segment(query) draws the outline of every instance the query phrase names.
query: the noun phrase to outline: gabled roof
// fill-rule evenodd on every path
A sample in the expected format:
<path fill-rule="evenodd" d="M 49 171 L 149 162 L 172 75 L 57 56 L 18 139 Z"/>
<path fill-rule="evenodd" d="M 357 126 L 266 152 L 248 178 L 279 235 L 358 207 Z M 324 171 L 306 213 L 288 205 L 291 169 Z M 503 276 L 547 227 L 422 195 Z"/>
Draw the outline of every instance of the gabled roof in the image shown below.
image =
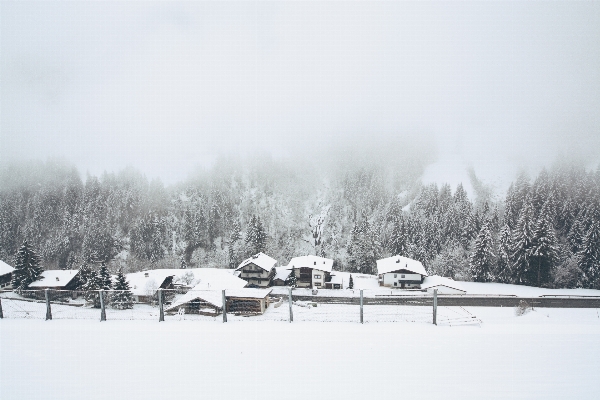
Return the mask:
<path fill-rule="evenodd" d="M 61 287 L 65 287 L 68 283 L 72 281 L 79 272 L 79 270 L 47 270 L 42 272 L 39 280 L 32 282 L 29 286 L 29 288 Z"/>
<path fill-rule="evenodd" d="M 235 269 L 238 270 L 244 267 L 249 264 L 254 264 L 267 271 L 271 271 L 272 268 L 276 266 L 277 261 L 271 257 L 261 252 L 245 260 Z"/>
<path fill-rule="evenodd" d="M 421 289 L 427 289 L 434 288 L 440 286 L 445 286 L 457 290 L 462 291 L 466 293 L 466 290 L 462 284 L 449 278 L 434 275 L 426 277 L 421 285 Z"/>
<path fill-rule="evenodd" d="M 423 275 L 424 276 L 428 276 L 426 271 L 421 262 L 406 257 L 398 256 L 389 257 L 384 259 L 377 260 L 377 274 L 383 274 L 398 270 L 407 270 L 414 273 Z"/>
<path fill-rule="evenodd" d="M 287 267 L 275 267 L 276 273 L 273 279 L 279 279 L 283 281 L 285 281 L 289 276 L 291 272 L 291 269 L 287 269 Z"/>
<path fill-rule="evenodd" d="M 288 269 L 295 268 L 309 268 L 316 269 L 327 272 L 332 272 L 333 260 L 331 259 L 325 258 L 313 255 L 306 255 L 308 256 L 295 257 L 291 259 L 287 267 Z"/>
<path fill-rule="evenodd" d="M 343 284 L 343 276 L 338 274 L 339 275 L 332 274 L 331 277 L 331 279 L 329 283 L 334 284 Z"/>
<path fill-rule="evenodd" d="M 182 305 L 195 300 L 202 300 L 207 302 L 216 307 L 221 308 L 223 307 L 222 294 L 222 290 L 196 290 L 195 287 L 165 309 L 165 311 L 176 309 Z M 272 289 L 235 288 L 231 289 L 226 289 L 226 298 L 252 298 L 261 299 L 267 297 L 270 293 Z"/>
<path fill-rule="evenodd" d="M 14 272 L 14 268 L 1 260 L 0 261 L 0 275 L 4 275 L 10 273 Z"/>
<path fill-rule="evenodd" d="M 186 270 L 162 269 L 158 269 L 154 270 L 149 270 L 126 274 L 126 280 L 129 284 L 133 295 L 140 296 L 152 296 L 168 277 L 174 277 L 178 271 L 184 271 Z"/>

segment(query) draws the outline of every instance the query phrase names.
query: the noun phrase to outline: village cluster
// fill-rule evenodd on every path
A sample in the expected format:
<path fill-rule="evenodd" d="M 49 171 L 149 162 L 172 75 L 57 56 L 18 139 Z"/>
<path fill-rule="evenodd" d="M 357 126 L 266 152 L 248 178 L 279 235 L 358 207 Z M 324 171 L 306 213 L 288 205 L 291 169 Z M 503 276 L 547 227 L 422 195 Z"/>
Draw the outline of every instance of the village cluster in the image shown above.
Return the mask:
<path fill-rule="evenodd" d="M 225 309 L 227 313 L 255 315 L 263 314 L 273 300 L 272 292 L 283 293 L 284 287 L 310 289 L 312 294 L 317 294 L 319 290 L 370 289 L 390 289 L 431 292 L 435 289 L 441 294 L 465 294 L 466 291 L 460 283 L 440 276 L 429 276 L 421 262 L 399 255 L 377 260 L 377 275 L 353 274 L 333 270 L 333 259 L 310 255 L 292 258 L 287 266 L 279 266 L 278 261 L 264 253 L 258 253 L 243 261 L 234 269 L 203 268 L 181 269 L 157 269 L 125 274 L 135 303 L 151 303 L 156 301 L 158 290 L 171 295 L 166 297 L 165 313 L 191 313 L 216 316 Z M 71 292 L 74 299 L 77 295 L 79 270 L 44 270 L 39 279 L 30 284 L 28 289 L 41 291 L 47 289 Z M 11 275 L 14 269 L 0 260 L 0 289 L 11 290 Z"/>

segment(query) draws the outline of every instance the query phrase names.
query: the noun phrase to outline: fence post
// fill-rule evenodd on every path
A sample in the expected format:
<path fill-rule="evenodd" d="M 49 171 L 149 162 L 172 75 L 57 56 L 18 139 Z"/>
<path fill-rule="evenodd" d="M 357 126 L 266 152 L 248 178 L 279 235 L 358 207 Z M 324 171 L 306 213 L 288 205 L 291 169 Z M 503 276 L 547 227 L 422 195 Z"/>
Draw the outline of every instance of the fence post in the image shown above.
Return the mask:
<path fill-rule="evenodd" d="M 105 309 L 104 298 L 103 293 L 104 295 L 104 290 L 99 290 L 99 295 L 101 310 L 101 317 L 100 321 L 106 321 L 106 314 Z"/>
<path fill-rule="evenodd" d="M 0 319 L 3 319 L 3 312 L 2 308 L 1 297 L 0 299 Z"/>
<path fill-rule="evenodd" d="M 434 289 L 433 296 L 433 324 L 437 326 L 437 289 Z"/>
<path fill-rule="evenodd" d="M 289 290 L 289 297 L 288 295 L 289 303 L 289 318 L 290 324 L 293 320 L 293 316 L 292 303 L 292 287 L 290 287 Z"/>
<path fill-rule="evenodd" d="M 45 293 L 46 309 L 46 320 L 52 320 L 52 316 L 51 309 L 49 294 L 49 289 L 45 289 Z"/>
<path fill-rule="evenodd" d="M 363 321 L 363 291 L 361 288 L 360 293 L 360 322 L 362 325 Z"/>
<path fill-rule="evenodd" d="M 225 289 L 223 289 L 222 292 L 222 300 L 223 306 L 222 310 L 223 314 L 223 323 L 226 323 L 227 321 L 227 305 L 226 300 Z"/>
<path fill-rule="evenodd" d="M 164 322 L 164 317 L 163 298 L 163 292 L 162 288 L 159 288 L 158 291 L 159 312 L 159 322 Z"/>

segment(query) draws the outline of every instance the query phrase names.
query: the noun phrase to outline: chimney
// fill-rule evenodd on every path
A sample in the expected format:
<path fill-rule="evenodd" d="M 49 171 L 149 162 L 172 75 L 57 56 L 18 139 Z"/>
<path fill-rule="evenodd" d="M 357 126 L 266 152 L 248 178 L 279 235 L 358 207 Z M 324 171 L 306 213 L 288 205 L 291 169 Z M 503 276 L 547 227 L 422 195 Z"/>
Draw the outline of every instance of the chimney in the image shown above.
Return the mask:
<path fill-rule="evenodd" d="M 56 280 L 57 281 L 59 281 L 59 277 L 57 275 Z"/>
<path fill-rule="evenodd" d="M 149 273 L 147 272 L 145 272 L 144 275 L 145 277 L 149 277 Z"/>
<path fill-rule="evenodd" d="M 397 258 L 396 263 L 399 263 L 400 261 L 400 259 L 398 259 Z"/>

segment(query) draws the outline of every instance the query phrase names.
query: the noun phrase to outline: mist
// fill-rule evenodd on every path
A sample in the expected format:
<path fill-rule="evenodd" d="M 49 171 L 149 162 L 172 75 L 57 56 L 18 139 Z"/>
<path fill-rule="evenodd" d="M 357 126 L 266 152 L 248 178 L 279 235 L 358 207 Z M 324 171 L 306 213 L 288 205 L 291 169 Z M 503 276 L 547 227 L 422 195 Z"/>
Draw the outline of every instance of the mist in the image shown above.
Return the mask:
<path fill-rule="evenodd" d="M 440 4 L 390 3 L 105 3 L 1 3 L 0 163 L 60 157 L 93 175 L 132 166 L 168 184 L 178 183 L 202 168 L 210 168 L 221 158 L 253 160 L 265 156 L 316 170 L 356 162 L 394 167 L 411 165 L 423 181 L 469 185 L 473 178 L 501 192 L 520 170 L 534 171 L 563 158 L 596 168 L 600 158 L 600 3 L 444 3 Z"/>

